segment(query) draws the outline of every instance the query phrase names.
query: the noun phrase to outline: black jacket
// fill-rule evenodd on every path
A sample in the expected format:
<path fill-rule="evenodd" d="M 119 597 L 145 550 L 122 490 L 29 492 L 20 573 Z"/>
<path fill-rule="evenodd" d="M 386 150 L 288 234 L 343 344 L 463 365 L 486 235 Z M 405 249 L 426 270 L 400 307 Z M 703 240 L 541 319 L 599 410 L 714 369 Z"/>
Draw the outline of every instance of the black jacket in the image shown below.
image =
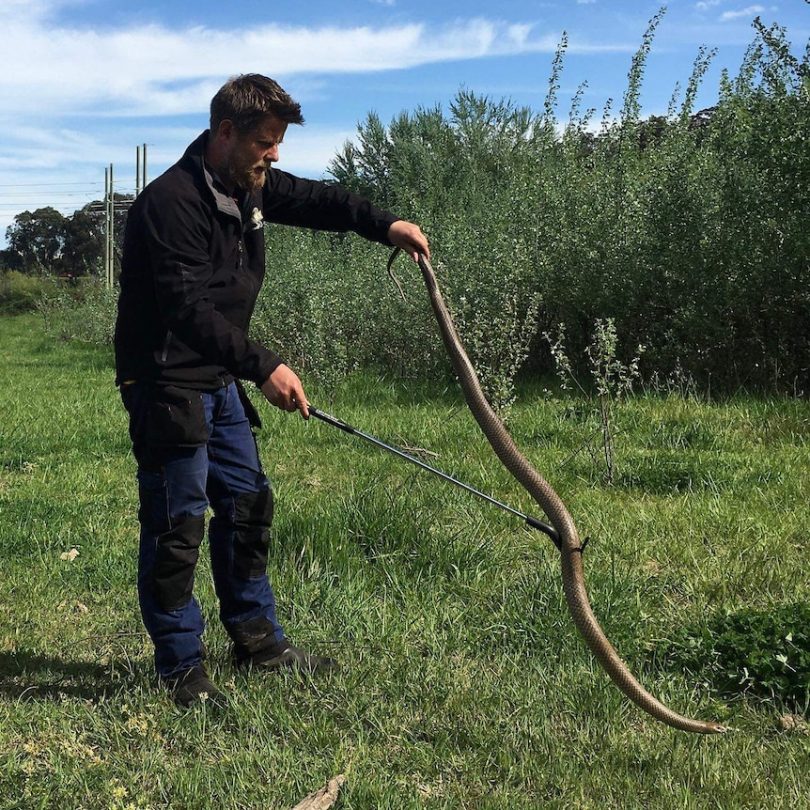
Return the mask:
<path fill-rule="evenodd" d="M 247 337 L 248 326 L 265 272 L 263 221 L 334 231 L 354 231 L 368 239 L 388 244 L 387 230 L 397 218 L 339 186 L 302 179 L 271 167 L 263 189 L 231 198 L 209 171 L 203 158 L 208 135 L 206 131 L 189 146 L 181 160 L 147 186 L 130 208 L 125 236 L 115 337 L 116 385 L 128 380 L 148 380 L 205 390 L 217 388 L 237 377 L 261 385 L 282 361 L 274 352 Z"/>

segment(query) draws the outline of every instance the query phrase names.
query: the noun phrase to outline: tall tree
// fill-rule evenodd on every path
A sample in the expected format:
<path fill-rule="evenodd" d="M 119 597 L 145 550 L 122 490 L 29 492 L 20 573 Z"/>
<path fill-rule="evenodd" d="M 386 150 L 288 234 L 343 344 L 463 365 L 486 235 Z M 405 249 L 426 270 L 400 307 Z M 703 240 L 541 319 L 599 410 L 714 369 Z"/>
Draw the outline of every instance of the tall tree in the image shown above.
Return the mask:
<path fill-rule="evenodd" d="M 64 227 L 64 242 L 60 265 L 60 272 L 74 276 L 101 274 L 101 268 L 104 245 L 104 218 L 89 210 L 87 206 L 65 220 Z"/>
<path fill-rule="evenodd" d="M 77 276 L 92 274 L 101 274 L 104 249 L 104 234 L 105 222 L 103 201 L 93 201 L 67 217 L 50 207 L 20 213 L 15 217 L 14 222 L 7 230 L 8 250 L 4 252 L 2 263 L 4 267 L 19 269 L 30 274 L 53 274 Z M 135 197 L 127 194 L 115 194 L 116 205 L 114 224 L 116 255 L 115 260 L 117 265 L 129 204 Z"/>
<path fill-rule="evenodd" d="M 42 274 L 57 271 L 56 265 L 61 255 L 64 242 L 65 217 L 52 207 L 39 208 L 33 212 L 25 211 L 15 216 L 14 223 L 7 228 L 6 236 L 10 250 L 21 258 L 23 272 Z"/>

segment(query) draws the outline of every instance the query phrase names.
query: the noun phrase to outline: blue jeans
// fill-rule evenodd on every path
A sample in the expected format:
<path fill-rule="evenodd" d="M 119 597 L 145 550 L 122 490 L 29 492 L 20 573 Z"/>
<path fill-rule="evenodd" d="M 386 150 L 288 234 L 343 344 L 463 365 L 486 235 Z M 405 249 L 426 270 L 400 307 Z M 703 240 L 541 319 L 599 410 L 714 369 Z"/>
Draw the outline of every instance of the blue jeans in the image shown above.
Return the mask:
<path fill-rule="evenodd" d="M 142 381 L 122 387 L 122 398 L 130 417 L 130 433 L 138 465 L 140 541 L 138 573 L 138 596 L 143 620 L 155 647 L 155 665 L 160 677 L 169 677 L 200 663 L 204 623 L 198 603 L 192 593 L 194 572 L 205 527 L 205 514 L 209 505 L 213 513 L 208 529 L 214 586 L 220 603 L 220 617 L 232 638 L 243 622 L 262 618 L 276 642 L 285 636 L 277 620 L 274 594 L 265 572 L 273 504 L 271 487 L 262 470 L 252 429 L 235 383 L 211 392 L 158 386 Z"/>

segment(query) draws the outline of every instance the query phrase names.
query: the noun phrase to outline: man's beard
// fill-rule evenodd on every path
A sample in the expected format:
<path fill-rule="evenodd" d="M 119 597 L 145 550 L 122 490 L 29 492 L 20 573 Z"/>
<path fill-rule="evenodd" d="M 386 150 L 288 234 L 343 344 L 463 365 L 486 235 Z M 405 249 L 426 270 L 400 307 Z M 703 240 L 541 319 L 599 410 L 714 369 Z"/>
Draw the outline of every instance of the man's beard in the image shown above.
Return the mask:
<path fill-rule="evenodd" d="M 242 162 L 237 159 L 232 158 L 228 166 L 228 171 L 230 179 L 239 189 L 250 192 L 261 189 L 265 182 L 266 178 L 266 174 L 269 167 L 263 163 Z"/>

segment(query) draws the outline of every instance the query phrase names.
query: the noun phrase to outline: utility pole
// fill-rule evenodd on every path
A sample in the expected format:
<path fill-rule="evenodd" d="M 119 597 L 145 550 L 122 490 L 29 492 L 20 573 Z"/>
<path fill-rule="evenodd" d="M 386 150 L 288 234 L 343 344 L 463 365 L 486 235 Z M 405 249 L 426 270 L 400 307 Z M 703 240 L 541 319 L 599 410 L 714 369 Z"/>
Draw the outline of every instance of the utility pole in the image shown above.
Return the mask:
<path fill-rule="evenodd" d="M 137 197 L 144 188 L 147 183 L 147 144 L 145 143 L 140 146 L 136 146 L 136 181 L 135 196 Z"/>
<path fill-rule="evenodd" d="M 104 271 L 105 283 L 109 284 L 109 240 L 108 235 L 110 227 L 109 214 L 109 168 L 105 168 L 104 214 Z"/>
<path fill-rule="evenodd" d="M 114 217 L 115 213 L 114 198 L 114 188 L 113 165 L 111 162 L 108 169 L 105 169 L 105 279 L 108 288 L 112 288 L 114 277 Z"/>

